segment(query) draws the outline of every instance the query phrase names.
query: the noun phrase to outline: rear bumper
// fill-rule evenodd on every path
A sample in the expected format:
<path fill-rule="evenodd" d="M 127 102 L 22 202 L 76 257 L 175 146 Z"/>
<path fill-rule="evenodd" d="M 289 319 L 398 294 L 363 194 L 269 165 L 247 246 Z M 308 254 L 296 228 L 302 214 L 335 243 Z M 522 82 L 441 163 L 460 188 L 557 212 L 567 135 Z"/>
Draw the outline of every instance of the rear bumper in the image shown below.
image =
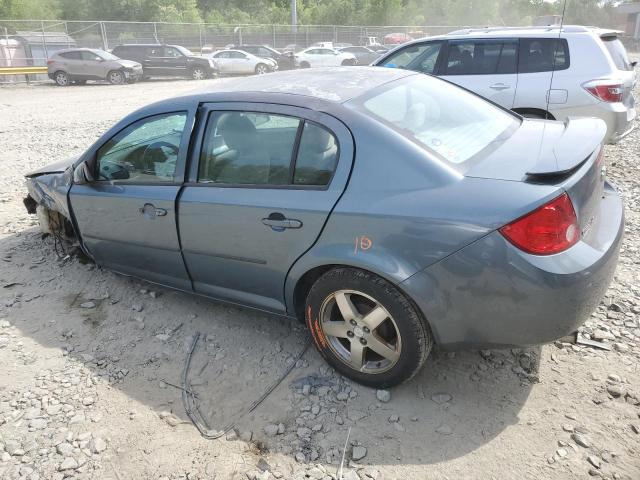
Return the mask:
<path fill-rule="evenodd" d="M 533 256 L 520 251 L 495 231 L 452 255 L 407 279 L 399 285 L 418 305 L 430 325 L 436 340 L 443 348 L 484 348 L 533 345 L 551 342 L 576 330 L 596 308 L 609 285 L 615 270 L 624 228 L 624 218 L 622 200 L 615 190 L 608 186 L 601 204 L 600 220 L 597 232 L 590 234 L 591 244 L 581 241 L 565 252 L 550 256 Z"/>
<path fill-rule="evenodd" d="M 600 118 L 607 124 L 607 134 L 605 138 L 606 143 L 613 144 L 618 142 L 632 131 L 636 114 L 635 106 L 631 106 L 620 103 L 611 103 L 599 102 L 591 105 L 555 110 L 551 110 L 551 112 L 557 120 L 563 120 L 567 117 L 572 116 L 595 117 Z"/>

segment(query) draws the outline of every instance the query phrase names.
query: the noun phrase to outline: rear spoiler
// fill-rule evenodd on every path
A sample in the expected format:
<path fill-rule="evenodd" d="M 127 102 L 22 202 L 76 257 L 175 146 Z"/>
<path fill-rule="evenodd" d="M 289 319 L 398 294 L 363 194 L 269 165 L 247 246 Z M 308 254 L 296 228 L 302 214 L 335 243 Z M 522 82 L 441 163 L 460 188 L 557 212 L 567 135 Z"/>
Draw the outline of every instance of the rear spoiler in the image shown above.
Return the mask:
<path fill-rule="evenodd" d="M 605 122 L 600 119 L 592 118 L 570 118 L 564 121 L 564 130 L 558 139 L 554 142 L 543 142 L 539 155 L 539 161 L 526 172 L 528 176 L 564 175 L 570 172 L 582 164 L 603 142 L 607 129 Z"/>

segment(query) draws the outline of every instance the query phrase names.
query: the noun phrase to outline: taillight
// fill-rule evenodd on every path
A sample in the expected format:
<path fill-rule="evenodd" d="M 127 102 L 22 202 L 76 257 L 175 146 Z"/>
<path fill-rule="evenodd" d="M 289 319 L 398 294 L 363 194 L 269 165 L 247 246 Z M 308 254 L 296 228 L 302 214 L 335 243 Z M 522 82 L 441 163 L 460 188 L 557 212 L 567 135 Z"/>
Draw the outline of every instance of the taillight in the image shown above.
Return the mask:
<path fill-rule="evenodd" d="M 623 98 L 624 89 L 624 85 L 610 80 L 594 80 L 585 83 L 582 85 L 584 89 L 597 98 L 603 101 L 612 103 L 621 102 Z"/>
<path fill-rule="evenodd" d="M 579 240 L 580 232 L 576 214 L 569 196 L 565 193 L 526 215 L 501 228 L 500 232 L 514 245 L 525 252 L 537 255 L 549 255 L 561 252 L 569 248 Z"/>
<path fill-rule="evenodd" d="M 47 65 L 49 65 L 53 64 L 53 60 L 49 59 L 47 61 Z"/>

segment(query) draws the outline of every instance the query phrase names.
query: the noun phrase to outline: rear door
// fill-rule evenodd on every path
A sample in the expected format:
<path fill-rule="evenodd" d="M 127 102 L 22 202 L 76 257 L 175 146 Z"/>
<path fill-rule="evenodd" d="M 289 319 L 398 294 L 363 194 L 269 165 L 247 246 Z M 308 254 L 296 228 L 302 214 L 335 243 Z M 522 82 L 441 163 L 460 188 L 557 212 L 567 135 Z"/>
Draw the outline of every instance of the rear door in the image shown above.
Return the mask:
<path fill-rule="evenodd" d="M 164 47 L 159 46 L 144 47 L 144 60 L 141 62 L 146 75 L 168 75 L 164 60 Z"/>
<path fill-rule="evenodd" d="M 63 69 L 69 74 L 73 76 L 80 76 L 84 75 L 83 70 L 82 51 L 71 51 L 69 52 L 64 52 L 58 55 L 64 59 L 63 64 Z"/>
<path fill-rule="evenodd" d="M 447 44 L 447 49 L 443 60 L 438 68 L 438 76 L 464 87 L 506 108 L 512 108 L 518 83 L 517 67 L 518 39 L 498 38 L 500 39 L 478 39 L 450 40 Z"/>
<path fill-rule="evenodd" d="M 295 261 L 315 243 L 331 211 L 345 187 L 353 158 L 353 145 L 350 134 L 344 125 L 333 117 L 306 109 L 277 105 L 232 102 L 207 105 L 192 156 L 189 177 L 179 201 L 179 227 L 184 257 L 196 291 L 219 299 L 246 304 L 274 312 L 285 312 L 283 294 L 286 274 Z"/>
<path fill-rule="evenodd" d="M 119 272 L 147 279 L 151 281 L 186 290 L 192 289 L 182 258 L 177 231 L 175 203 L 184 177 L 184 168 L 193 118 L 193 114 L 185 110 L 154 115 L 139 120 L 127 126 L 102 145 L 95 153 L 96 181 L 81 185 L 74 184 L 70 191 L 70 203 L 85 245 L 98 263 Z"/>
<path fill-rule="evenodd" d="M 230 58 L 230 52 L 226 51 L 216 53 L 213 57 L 218 67 L 220 73 L 232 73 L 232 61 Z"/>

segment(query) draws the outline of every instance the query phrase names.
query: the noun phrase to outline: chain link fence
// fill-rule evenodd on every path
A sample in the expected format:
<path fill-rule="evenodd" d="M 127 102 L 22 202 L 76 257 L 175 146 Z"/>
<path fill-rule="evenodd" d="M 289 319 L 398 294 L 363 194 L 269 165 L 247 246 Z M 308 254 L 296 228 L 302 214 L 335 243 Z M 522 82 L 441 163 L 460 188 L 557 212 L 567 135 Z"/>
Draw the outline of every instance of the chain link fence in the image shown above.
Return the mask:
<path fill-rule="evenodd" d="M 278 49 L 289 48 L 297 50 L 305 48 L 317 42 L 329 42 L 359 45 L 367 45 L 373 42 L 385 43 L 385 36 L 392 34 L 415 38 L 446 33 L 464 27 L 458 26 L 358 26 L 302 25 L 295 27 L 288 25 L 222 25 L 199 23 L 121 22 L 107 21 L 54 21 L 32 20 L 0 20 L 0 66 L 45 66 L 47 58 L 57 50 L 73 47 L 86 47 L 110 50 L 117 45 L 125 43 L 161 43 L 182 45 L 197 53 L 201 52 L 203 48 L 218 49 L 230 44 L 265 44 Z"/>

